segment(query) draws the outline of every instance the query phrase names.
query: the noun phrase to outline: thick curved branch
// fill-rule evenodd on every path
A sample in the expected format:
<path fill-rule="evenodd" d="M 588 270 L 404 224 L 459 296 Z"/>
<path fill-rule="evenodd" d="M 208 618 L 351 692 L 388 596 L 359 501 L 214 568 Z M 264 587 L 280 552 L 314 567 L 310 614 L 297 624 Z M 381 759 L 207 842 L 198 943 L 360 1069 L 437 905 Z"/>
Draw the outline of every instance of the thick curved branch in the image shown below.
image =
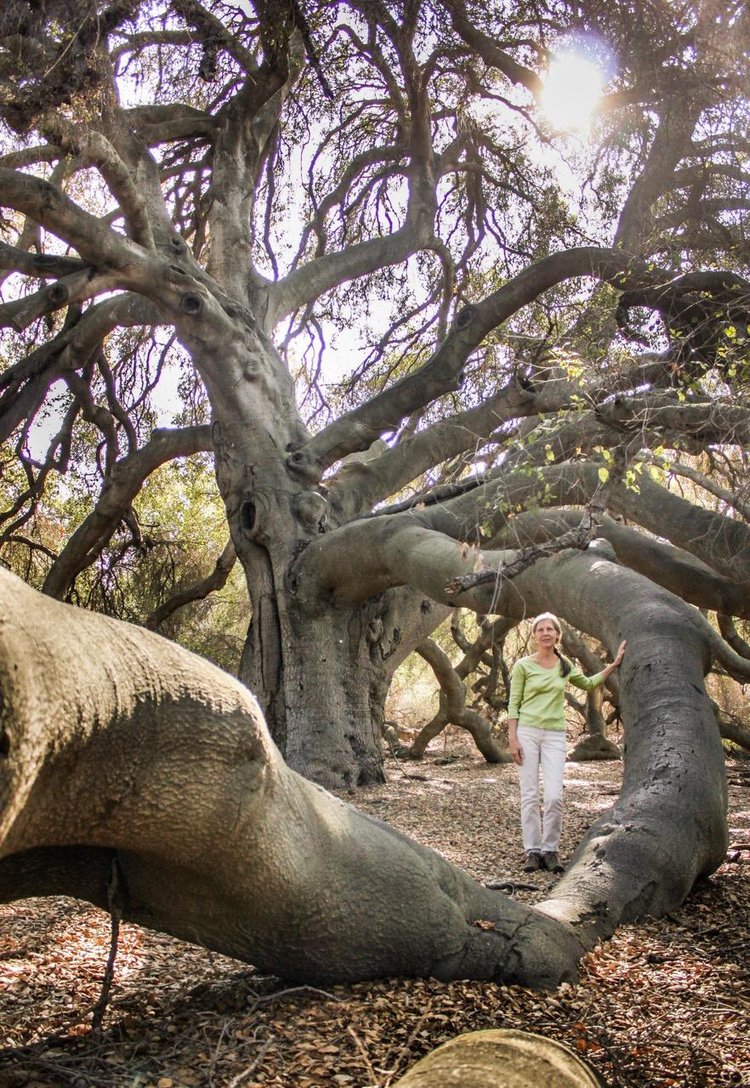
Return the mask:
<path fill-rule="evenodd" d="M 701 618 L 701 622 L 705 624 L 705 635 L 710 646 L 712 655 L 715 661 L 721 665 L 731 677 L 741 684 L 747 684 L 750 680 L 750 660 L 727 643 L 713 627 Z"/>
<path fill-rule="evenodd" d="M 109 228 L 103 221 L 91 215 L 76 204 L 57 187 L 42 179 L 6 168 L 0 167 L 0 204 L 26 214 L 75 248 L 84 260 L 93 267 L 122 270 L 135 261 L 140 263 L 145 252 L 122 235 Z"/>
<path fill-rule="evenodd" d="M 747 751 L 750 751 L 750 728 L 745 724 L 733 716 L 725 713 L 719 707 L 714 704 L 718 724 L 722 739 L 727 740 L 737 745 Z"/>
<path fill-rule="evenodd" d="M 361 515 L 404 488 L 412 481 L 437 465 L 464 454 L 473 454 L 484 442 L 488 441 L 509 421 L 556 412 L 567 407 L 580 411 L 581 400 L 595 404 L 621 389 L 630 389 L 659 377 L 663 372 L 663 363 L 636 364 L 632 369 L 581 385 L 565 377 L 535 377 L 533 381 L 513 380 L 479 406 L 446 418 L 409 435 L 396 444 L 387 446 L 379 457 L 346 460 L 342 466 L 326 483 L 337 517 L 342 521 Z M 599 440 L 596 433 L 597 422 L 579 414 L 570 428 L 571 445 L 588 450 Z M 445 500 L 428 492 L 404 503 L 410 507 L 422 502 Z M 564 433 L 560 430 L 554 440 L 558 458 L 562 454 Z M 531 445 L 526 443 L 518 455 L 534 461 Z M 538 451 L 544 463 L 549 436 L 544 436 Z M 606 435 L 605 444 L 611 445 L 611 436 Z"/>
<path fill-rule="evenodd" d="M 42 163 L 56 163 L 60 156 L 58 148 L 54 144 L 35 145 L 19 151 L 10 152 L 4 155 L 0 155 L 0 166 L 16 169 L 22 169 Z"/>
<path fill-rule="evenodd" d="M 119 286 L 119 277 L 94 274 L 94 270 L 89 268 L 64 277 L 38 291 L 12 302 L 0 304 L 0 326 L 9 326 L 19 331 L 26 329 L 36 320 L 63 307 L 79 305 L 100 294 Z"/>
<path fill-rule="evenodd" d="M 747 447 L 750 442 L 750 410 L 744 406 L 707 398 L 681 399 L 674 393 L 665 393 L 646 396 L 620 397 L 597 407 L 597 414 L 601 420 L 615 428 L 637 434 L 640 430 L 697 440 L 702 444 L 720 444 Z"/>
<path fill-rule="evenodd" d="M 600 463 L 571 462 L 536 470 L 531 476 L 522 470 L 504 473 L 460 496 L 426 509 L 391 515 L 386 514 L 352 522 L 313 541 L 300 558 L 296 579 L 300 594 L 312 593 L 319 578 L 318 589 L 335 600 L 361 601 L 394 585 L 412 584 L 442 603 L 472 607 L 487 613 L 498 589 L 494 579 L 454 598 L 444 588 L 452 579 L 495 570 L 509 555 L 482 550 L 464 543 L 502 530 L 508 521 L 508 511 L 523 507 L 531 497 L 545 505 L 587 505 L 600 485 Z M 750 532 L 745 525 L 700 508 L 659 486 L 643 473 L 637 490 L 613 479 L 608 495 L 609 509 L 668 539 L 741 587 L 750 584 Z"/>
<path fill-rule="evenodd" d="M 746 482 L 742 476 L 734 480 L 736 486 L 730 488 L 723 486 L 720 481 L 714 477 L 710 477 L 687 464 L 651 454 L 646 459 L 661 470 L 676 478 L 683 478 L 691 481 L 696 484 L 708 494 L 712 495 L 728 508 L 736 511 L 746 522 L 750 522 L 750 504 L 747 497 L 750 493 Z"/>
<path fill-rule="evenodd" d="M 610 513 L 620 515 L 693 555 L 722 576 L 742 587 L 750 584 L 750 530 L 745 524 L 690 502 L 662 487 L 645 472 L 638 477 L 637 487 L 618 482 L 613 482 L 608 501 Z M 507 521 L 507 511 L 523 507 L 532 497 L 543 506 L 585 505 L 598 486 L 600 463 L 568 462 L 537 469 L 531 477 L 522 470 L 506 474 L 501 470 L 480 488 L 421 513 L 422 523 L 460 539 L 475 539 L 479 525 L 487 525 L 490 531 L 499 532 Z"/>
<path fill-rule="evenodd" d="M 17 271 L 36 278 L 57 278 L 87 269 L 85 263 L 79 259 L 59 255 L 38 253 L 19 248 L 0 241 L 0 268 L 11 271 Z"/>
<path fill-rule="evenodd" d="M 212 197 L 208 218 L 212 239 L 208 271 L 234 298 L 249 302 L 251 284 L 263 296 L 265 327 L 270 329 L 274 321 L 267 310 L 273 285 L 252 267 L 252 247 L 251 228 L 258 176 L 270 135 L 276 126 L 291 85 L 299 72 L 299 57 L 293 49 L 289 66 L 279 55 L 277 67 L 272 64 L 264 66 L 263 73 L 249 79 L 236 95 L 219 112 L 212 147 Z"/>
<path fill-rule="evenodd" d="M 571 548 L 586 549 L 598 534 L 598 528 L 607 505 L 613 484 L 622 477 L 622 458 L 618 457 L 615 475 L 609 476 L 607 481 L 599 484 L 587 503 L 578 524 L 551 540 L 522 548 L 512 560 L 505 561 L 501 568 L 475 572 L 470 575 L 459 576 L 451 581 L 447 587 L 449 594 L 458 594 L 480 585 L 494 582 L 500 578 L 514 579 L 541 559 Z"/>
<path fill-rule="evenodd" d="M 698 607 L 750 620 L 750 598 L 744 586 L 739 585 L 682 549 L 624 524 L 614 518 L 604 515 L 598 527 L 597 535 L 607 540 L 612 546 L 619 561 L 666 589 Z M 556 510 L 525 512 L 514 517 L 503 531 L 493 538 L 491 546 L 503 548 L 522 548 L 531 543 L 541 543 L 573 529 L 580 523 L 580 511 Z M 727 641 L 731 643 L 726 633 L 722 631 Z"/>
<path fill-rule="evenodd" d="M 422 224 L 406 225 L 392 234 L 354 244 L 338 252 L 319 257 L 289 274 L 270 289 L 269 325 L 273 326 L 291 313 L 345 282 L 402 262 L 421 248 L 427 248 L 433 239 L 431 230 L 425 231 Z"/>
<path fill-rule="evenodd" d="M 750 586 L 750 529 L 745 524 L 688 501 L 662 487 L 643 472 L 636 490 L 623 486 L 613 489 L 610 510 L 633 520 L 657 536 L 666 537 L 672 543 L 695 556 L 713 570 L 740 586 Z"/>
<path fill-rule="evenodd" d="M 458 595 L 450 594 L 446 587 L 452 580 L 515 558 L 515 552 L 488 552 L 452 539 L 443 532 L 427 527 L 423 514 L 408 513 L 374 518 L 348 524 L 313 541 L 302 554 L 292 573 L 295 591 L 302 602 L 323 596 L 333 603 L 362 601 L 395 586 L 410 585 L 442 604 L 469 607 L 483 614 L 493 611 L 494 586 L 481 585 Z"/>
<path fill-rule="evenodd" d="M 77 575 L 94 561 L 111 537 L 148 476 L 167 461 L 213 449 L 210 425 L 170 430 L 155 430 L 149 442 L 139 450 L 116 463 L 105 479 L 101 493 L 94 509 L 70 538 L 48 573 L 43 586 L 43 592 L 57 598 L 65 598 Z"/>
<path fill-rule="evenodd" d="M 341 417 L 297 451 L 295 456 L 322 471 L 337 460 L 354 451 L 365 449 L 382 434 L 396 429 L 401 420 L 448 392 L 454 391 L 461 385 L 465 362 L 489 332 L 550 288 L 570 278 L 589 276 L 611 283 L 619 288 L 660 283 L 672 277 L 655 273 L 639 258 L 596 247 L 583 247 L 555 254 L 535 263 L 484 300 L 461 311 L 443 343 L 426 364 L 373 398 L 364 405 Z"/>
<path fill-rule="evenodd" d="M 652 220 L 652 209 L 655 201 L 673 185 L 675 169 L 691 146 L 691 138 L 702 109 L 702 101 L 697 94 L 686 99 L 681 96 L 663 107 L 663 114 L 641 173 L 632 186 L 621 212 L 615 236 L 614 245 L 630 251 L 648 251 L 648 236 Z"/>
<path fill-rule="evenodd" d="M 379 457 L 346 460 L 338 471 L 326 483 L 337 518 L 343 521 L 364 513 L 389 496 L 400 491 L 410 482 L 432 467 L 468 451 L 473 451 L 504 423 L 512 419 L 534 415 L 550 406 L 563 407 L 570 399 L 570 388 L 549 390 L 545 386 L 541 393 L 523 388 L 520 384 L 512 382 L 479 407 L 455 415 L 423 429 L 383 452 Z"/>
<path fill-rule="evenodd" d="M 289 770 L 275 749 L 256 703 L 247 688 L 222 671 L 155 634 L 42 597 L 0 569 L 0 687 L 3 693 L 4 756 L 0 773 L 0 899 L 41 892 L 49 887 L 101 903 L 112 851 L 116 850 L 123 886 L 122 917 L 220 951 L 287 978 L 318 982 L 394 975 L 524 979 L 528 985 L 548 986 L 573 976 L 582 945 L 567 927 L 481 886 L 433 852 L 355 810 Z M 358 907 L 353 912 L 350 892 L 356 885 Z"/>
<path fill-rule="evenodd" d="M 475 21 L 469 17 L 463 0 L 445 0 L 445 6 L 451 14 L 453 26 L 458 35 L 487 66 L 498 70 L 512 83 L 525 86 L 537 100 L 541 97 L 544 87 L 542 80 L 536 72 L 519 63 L 505 51 L 499 48 L 496 41 L 479 29 Z"/>
<path fill-rule="evenodd" d="M 744 618 L 750 618 L 737 611 L 732 611 L 728 614 L 717 609 L 717 619 L 720 633 L 727 644 L 737 653 L 750 661 L 750 644 L 739 635 L 734 625 L 732 617 L 737 616 Z"/>
<path fill-rule="evenodd" d="M 133 130 L 147 146 L 153 147 L 159 144 L 194 138 L 208 142 L 214 134 L 216 121 L 209 113 L 184 103 L 174 104 L 158 104 L 154 103 L 121 110 L 121 116 L 126 127 Z"/>
<path fill-rule="evenodd" d="M 146 203 L 128 164 L 123 160 L 115 147 L 103 134 L 87 126 L 73 124 L 56 115 L 45 122 L 45 131 L 54 139 L 58 139 L 63 150 L 78 157 L 81 167 L 92 166 L 97 168 L 116 201 L 125 221 L 130 237 L 138 244 L 149 250 L 154 249 L 154 235 Z"/>
<path fill-rule="evenodd" d="M 230 539 L 217 560 L 213 571 L 203 579 L 175 593 L 157 609 L 149 615 L 144 624 L 149 630 L 155 630 L 178 610 L 223 588 L 237 560 L 237 553 Z"/>
<path fill-rule="evenodd" d="M 456 577 L 449 582 L 447 588 L 450 595 L 459 595 L 475 587 L 489 583 L 494 585 L 501 579 L 513 579 L 542 559 L 571 548 L 586 549 L 598 534 L 598 518 L 593 516 L 588 510 L 578 525 L 559 536 L 547 542 L 523 548 L 513 559 L 506 560 L 501 567 L 478 571 Z"/>
<path fill-rule="evenodd" d="M 628 643 L 628 653 L 619 672 L 622 713 L 626 739 L 623 791 L 614 807 L 594 824 L 577 850 L 568 871 L 541 909 L 553 916 L 573 923 L 577 932 L 590 935 L 655 909 L 682 884 L 697 879 L 702 868 L 721 864 L 726 847 L 726 789 L 720 739 L 702 680 L 710 661 L 710 625 L 681 601 L 632 572 L 591 551 L 562 554 L 542 562 L 503 589 L 498 605 L 501 610 L 531 614 L 548 607 L 564 618 L 575 616 L 576 627 L 597 637 L 613 651 L 623 637 Z M 710 825 L 712 844 L 699 858 L 692 853 Z M 696 790 L 688 812 L 679 799 L 685 790 Z M 706 743 L 697 761 L 694 745 L 699 734 Z M 667 829 L 676 820 L 681 830 L 678 843 Z"/>
<path fill-rule="evenodd" d="M 0 377 L 0 440 L 4 441 L 23 421 L 32 418 L 52 383 L 66 372 L 84 367 L 107 335 L 117 326 L 126 327 L 161 323 L 161 315 L 148 301 L 135 294 L 124 293 L 89 308 L 83 316 L 69 322 L 52 340 L 33 351 L 25 359 L 6 370 Z"/>
<path fill-rule="evenodd" d="M 466 706 L 466 687 L 448 656 L 433 639 L 425 639 L 416 646 L 415 650 L 431 667 L 440 686 L 440 708 L 435 718 L 422 729 L 410 750 L 410 755 L 418 758 L 423 754 L 430 740 L 449 724 L 453 724 L 468 731 L 474 740 L 478 749 L 489 763 L 509 762 L 509 757 L 492 736 L 491 725 L 482 715 Z"/>

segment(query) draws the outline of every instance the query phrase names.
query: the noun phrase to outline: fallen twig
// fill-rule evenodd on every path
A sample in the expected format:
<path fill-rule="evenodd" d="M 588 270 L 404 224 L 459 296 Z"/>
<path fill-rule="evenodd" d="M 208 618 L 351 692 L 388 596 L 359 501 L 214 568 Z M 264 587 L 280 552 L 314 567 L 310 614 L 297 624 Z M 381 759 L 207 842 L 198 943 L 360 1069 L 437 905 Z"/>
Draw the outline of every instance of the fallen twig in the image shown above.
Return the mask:
<path fill-rule="evenodd" d="M 100 1031 L 106 1009 L 108 1004 L 114 976 L 114 970 L 118 946 L 119 929 L 122 914 L 119 903 L 119 868 L 115 856 L 112 862 L 112 876 L 107 888 L 107 897 L 111 920 L 111 931 L 110 948 L 99 998 L 92 1010 L 92 1032 Z"/>

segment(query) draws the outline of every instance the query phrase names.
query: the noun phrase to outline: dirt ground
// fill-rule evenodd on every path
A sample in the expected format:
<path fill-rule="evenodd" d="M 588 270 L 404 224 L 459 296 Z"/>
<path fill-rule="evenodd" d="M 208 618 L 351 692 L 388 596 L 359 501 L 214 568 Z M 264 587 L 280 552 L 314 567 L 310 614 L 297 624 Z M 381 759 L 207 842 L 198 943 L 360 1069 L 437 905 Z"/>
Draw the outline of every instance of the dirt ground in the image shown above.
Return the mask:
<path fill-rule="evenodd" d="M 548 994 L 480 982 L 439 983 L 433 980 L 381 980 L 325 990 L 288 986 L 241 963 L 126 924 L 121 929 L 112 991 L 101 1029 L 92 1032 L 92 1009 L 98 1000 L 110 944 L 110 921 L 102 912 L 65 898 L 29 900 L 0 907 L 0 1088 L 385 1088 L 389 1088 L 425 1053 L 461 1032 L 491 1027 L 519 1027 L 555 1038 L 574 1048 L 612 1088 L 725 1088 L 750 1084 L 750 762 L 728 761 L 730 838 L 734 848 L 712 879 L 696 889 L 684 907 L 661 919 L 625 927 L 583 960 L 579 982 Z M 511 766 L 490 766 L 455 738 L 442 741 L 423 763 L 388 762 L 388 783 L 346 798 L 434 848 L 483 882 L 513 882 L 518 900 L 537 902 L 553 876 L 520 874 L 515 771 Z M 567 764 L 566 817 L 562 854 L 565 859 L 594 816 L 612 804 L 622 771 L 618 763 Z"/>

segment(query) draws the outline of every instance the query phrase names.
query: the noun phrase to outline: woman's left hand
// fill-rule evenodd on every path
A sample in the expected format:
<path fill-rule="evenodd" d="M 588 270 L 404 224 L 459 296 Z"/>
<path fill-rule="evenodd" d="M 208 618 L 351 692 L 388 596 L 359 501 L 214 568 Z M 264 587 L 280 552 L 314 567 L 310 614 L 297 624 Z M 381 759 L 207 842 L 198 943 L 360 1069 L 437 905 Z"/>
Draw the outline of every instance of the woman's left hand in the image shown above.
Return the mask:
<path fill-rule="evenodd" d="M 613 666 L 619 666 L 623 660 L 624 654 L 627 644 L 626 640 L 623 640 L 620 645 L 617 652 L 613 662 Z"/>

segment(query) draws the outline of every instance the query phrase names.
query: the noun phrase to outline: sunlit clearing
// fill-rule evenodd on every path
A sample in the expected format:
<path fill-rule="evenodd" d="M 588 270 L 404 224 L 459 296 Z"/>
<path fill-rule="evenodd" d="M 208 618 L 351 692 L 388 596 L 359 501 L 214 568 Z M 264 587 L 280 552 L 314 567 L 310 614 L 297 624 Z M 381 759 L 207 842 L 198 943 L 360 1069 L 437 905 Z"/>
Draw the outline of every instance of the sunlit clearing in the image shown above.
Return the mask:
<path fill-rule="evenodd" d="M 604 81 L 604 73 L 598 63 L 580 52 L 573 50 L 560 54 L 551 60 L 545 81 L 542 97 L 542 107 L 547 118 L 554 127 L 561 130 L 582 131 L 588 129 L 592 115 L 601 97 Z"/>

